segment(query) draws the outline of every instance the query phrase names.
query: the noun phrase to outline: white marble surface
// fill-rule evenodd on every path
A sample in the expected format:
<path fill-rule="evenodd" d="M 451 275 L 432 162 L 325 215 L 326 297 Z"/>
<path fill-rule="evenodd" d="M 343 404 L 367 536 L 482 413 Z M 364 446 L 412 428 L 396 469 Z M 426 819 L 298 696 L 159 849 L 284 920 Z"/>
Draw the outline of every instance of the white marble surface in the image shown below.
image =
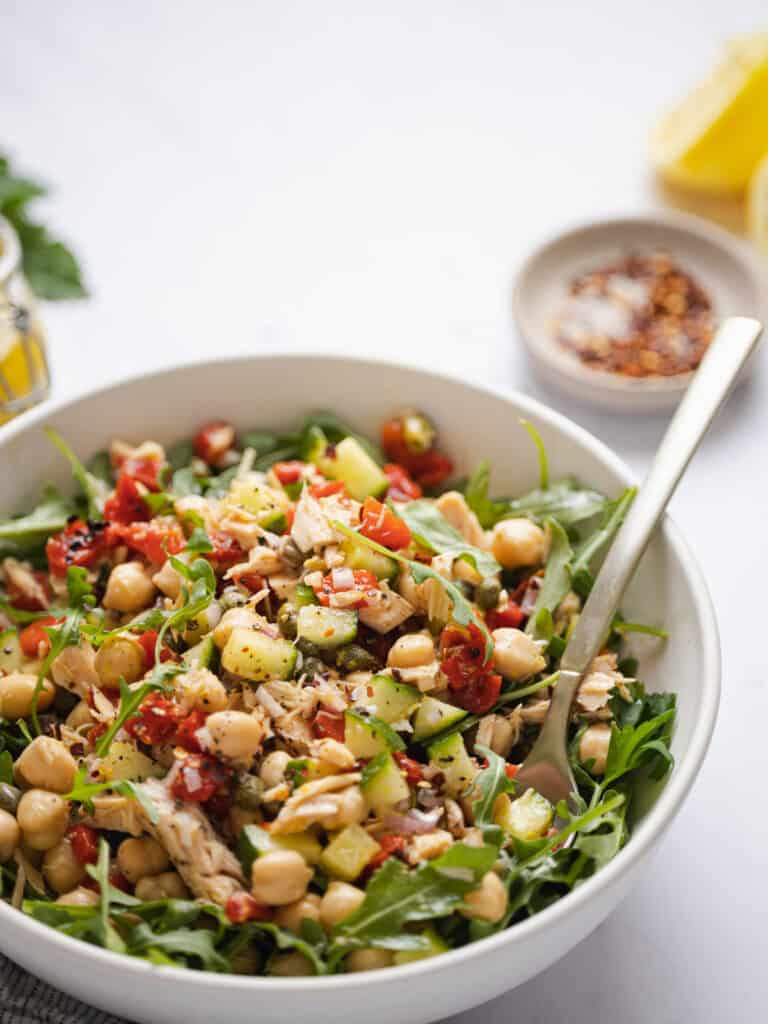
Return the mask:
<path fill-rule="evenodd" d="M 613 445 L 638 471 L 645 467 L 665 424 L 661 419 L 623 419 L 559 400 L 529 380 L 508 318 L 510 274 L 535 240 L 563 223 L 608 212 L 641 210 L 661 203 L 647 171 L 645 138 L 654 115 L 706 66 L 724 37 L 760 26 L 761 0 L 678 0 L 673 4 L 514 2 L 265 3 L 27 2 L 0 10 L 0 135 L 19 162 L 57 185 L 46 213 L 82 254 L 92 292 L 91 301 L 46 309 L 58 396 L 171 362 L 276 346 L 393 356 L 540 394 Z M 712 749 L 697 786 L 640 889 L 595 935 L 538 979 L 453 1023 L 520 1022 L 705 1024 L 765 1020 L 766 979 L 764 781 L 766 773 L 763 573 L 768 552 L 765 524 L 768 387 L 764 373 L 733 397 L 682 486 L 673 507 L 705 569 L 720 617 L 724 657 L 724 699 Z M 739 214 L 720 203 L 711 212 L 735 224 Z"/>

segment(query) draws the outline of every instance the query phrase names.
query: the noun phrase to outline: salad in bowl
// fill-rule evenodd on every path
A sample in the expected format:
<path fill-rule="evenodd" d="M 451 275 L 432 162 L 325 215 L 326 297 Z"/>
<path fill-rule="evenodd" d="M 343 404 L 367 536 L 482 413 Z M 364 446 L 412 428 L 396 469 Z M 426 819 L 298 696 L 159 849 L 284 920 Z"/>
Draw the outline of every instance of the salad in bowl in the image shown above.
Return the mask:
<path fill-rule="evenodd" d="M 663 628 L 616 618 L 577 695 L 570 729 L 570 753 L 579 791 L 571 810 L 515 786 L 515 776 L 547 713 L 561 655 L 592 582 L 592 574 L 635 495 L 632 487 L 612 500 L 572 479 L 551 479 L 545 449 L 534 427 L 524 422 L 539 453 L 540 485 L 528 493 L 491 498 L 487 462 L 458 482 L 431 420 L 408 409 L 383 422 L 378 440 L 359 435 L 330 412 L 310 413 L 293 433 L 241 432 L 223 420 L 204 424 L 193 438 L 165 449 L 153 440 L 117 439 L 83 465 L 58 433 L 48 434 L 72 467 L 78 489 L 72 498 L 49 486 L 35 509 L 0 523 L 0 893 L 20 911 L 68 936 L 155 964 L 246 975 L 327 975 L 389 967 L 432 957 L 510 928 L 571 892 L 609 862 L 630 838 L 632 800 L 648 778 L 661 780 L 670 768 L 675 695 L 646 692 L 622 646 L 628 632 L 664 635 Z"/>

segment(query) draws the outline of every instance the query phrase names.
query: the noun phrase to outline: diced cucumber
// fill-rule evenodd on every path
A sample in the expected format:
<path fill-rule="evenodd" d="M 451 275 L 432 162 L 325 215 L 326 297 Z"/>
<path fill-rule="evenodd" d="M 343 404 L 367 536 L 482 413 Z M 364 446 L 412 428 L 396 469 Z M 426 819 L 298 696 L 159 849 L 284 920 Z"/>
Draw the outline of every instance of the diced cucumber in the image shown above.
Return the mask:
<path fill-rule="evenodd" d="M 342 549 L 347 565 L 354 570 L 367 570 L 373 573 L 378 579 L 391 581 L 398 575 L 398 564 L 394 559 L 390 558 L 351 538 L 347 538 L 342 545 Z"/>
<path fill-rule="evenodd" d="M 233 480 L 228 493 L 227 500 L 256 516 L 259 525 L 265 529 L 280 533 L 284 531 L 287 525 L 285 509 L 281 504 L 276 492 L 260 483 L 245 478 Z"/>
<path fill-rule="evenodd" d="M 369 716 L 364 708 L 352 708 L 345 711 L 345 724 L 344 743 L 356 758 L 371 758 L 380 753 L 395 750 L 403 750 L 405 746 L 404 742 L 390 727 L 387 723 L 374 716 Z"/>
<path fill-rule="evenodd" d="M 245 627 L 236 627 L 232 631 L 221 654 L 222 667 L 235 675 L 253 682 L 261 682 L 274 679 L 289 679 L 293 675 L 298 652 L 289 641 L 278 637 L 274 638 L 264 633 Z"/>
<path fill-rule="evenodd" d="M 402 683 L 396 682 L 392 676 L 385 674 L 377 674 L 363 687 L 364 693 L 359 702 L 369 708 L 372 714 L 388 723 L 398 722 L 407 719 L 422 699 L 422 694 L 418 689 Z"/>
<path fill-rule="evenodd" d="M 384 493 L 389 485 L 389 481 L 381 469 L 355 438 L 347 437 L 331 448 L 326 445 L 321 452 L 319 442 L 313 451 L 312 461 L 316 464 L 322 473 L 332 479 L 343 481 L 350 496 L 360 501 L 369 496 L 377 497 Z"/>
<path fill-rule="evenodd" d="M 437 955 L 441 953 L 447 952 L 450 948 L 443 938 L 431 927 L 427 927 L 424 931 L 420 933 L 423 938 L 427 940 L 428 945 L 425 948 L 416 950 L 405 950 L 399 951 L 394 954 L 394 961 L 395 965 L 399 965 L 412 962 Z"/>
<path fill-rule="evenodd" d="M 257 825 L 247 825 L 242 829 L 237 843 L 236 852 L 247 878 L 249 877 L 253 861 L 263 854 L 277 850 L 293 850 L 299 853 L 309 865 L 315 865 L 320 861 L 322 847 L 316 835 L 310 831 L 278 836 L 272 836 L 264 829 Z"/>
<path fill-rule="evenodd" d="M 361 873 L 372 858 L 382 848 L 360 825 L 354 824 L 346 827 L 337 834 L 321 855 L 320 864 L 332 877 L 349 882 L 354 881 Z"/>
<path fill-rule="evenodd" d="M 413 739 L 419 741 L 428 739 L 462 720 L 469 713 L 465 710 L 438 700 L 432 697 L 426 696 L 422 701 L 413 720 Z"/>
<path fill-rule="evenodd" d="M 189 667 L 209 668 L 212 664 L 216 648 L 212 634 L 204 637 L 201 641 L 186 651 L 182 657 L 182 662 Z"/>
<path fill-rule="evenodd" d="M 381 816 L 401 801 L 409 799 L 410 791 L 407 782 L 390 753 L 384 752 L 375 756 L 365 767 L 361 783 L 361 788 L 368 807 L 377 815 Z"/>
<path fill-rule="evenodd" d="M 122 741 L 113 741 L 107 754 L 101 761 L 99 765 L 99 772 L 105 781 L 127 780 L 141 782 L 149 778 L 161 778 L 165 771 L 162 767 L 136 748 L 133 743 Z"/>
<path fill-rule="evenodd" d="M 297 621 L 297 636 L 306 640 L 323 649 L 333 649 L 354 640 L 357 634 L 358 617 L 356 611 L 330 608 L 319 605 L 305 605 L 299 609 Z"/>
<path fill-rule="evenodd" d="M 285 774 L 286 778 L 292 785 L 294 789 L 310 781 L 335 773 L 336 769 L 328 763 L 312 757 L 293 758 L 286 763 Z"/>
<path fill-rule="evenodd" d="M 222 608 L 218 601 L 212 601 L 208 606 L 187 622 L 181 637 L 187 645 L 194 646 L 215 628 L 222 616 Z"/>
<path fill-rule="evenodd" d="M 521 797 L 513 800 L 506 794 L 499 798 L 494 810 L 494 821 L 509 835 L 522 840 L 532 840 L 543 836 L 551 825 L 554 815 L 553 807 L 546 799 L 532 789 L 528 789 Z"/>
<path fill-rule="evenodd" d="M 299 582 L 296 586 L 293 601 L 294 605 L 298 608 L 308 605 L 316 605 L 319 603 L 314 590 L 306 584 Z"/>
<path fill-rule="evenodd" d="M 311 463 L 319 467 L 320 461 L 325 455 L 330 443 L 322 429 L 316 425 L 312 425 L 309 429 L 306 434 L 301 452 L 301 457 L 303 461 Z"/>
<path fill-rule="evenodd" d="M 451 796 L 456 797 L 464 793 L 477 774 L 478 770 L 468 755 L 463 739 L 460 734 L 454 733 L 428 746 L 428 752 L 431 764 L 445 776 L 445 790 Z"/>
<path fill-rule="evenodd" d="M 4 674 L 8 674 L 19 670 L 22 662 L 22 655 L 18 632 L 14 629 L 10 629 L 0 633 L 0 671 Z"/>

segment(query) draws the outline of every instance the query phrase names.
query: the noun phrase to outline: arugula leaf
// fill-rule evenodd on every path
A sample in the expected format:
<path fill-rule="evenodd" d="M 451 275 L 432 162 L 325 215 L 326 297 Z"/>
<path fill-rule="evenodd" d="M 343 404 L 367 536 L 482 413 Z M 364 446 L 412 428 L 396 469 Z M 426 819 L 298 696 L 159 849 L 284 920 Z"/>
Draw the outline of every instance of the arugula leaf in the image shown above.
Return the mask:
<path fill-rule="evenodd" d="M 397 510 L 397 514 L 404 520 L 418 544 L 430 552 L 451 554 L 455 558 L 461 558 L 467 561 L 484 577 L 493 575 L 501 571 L 501 567 L 491 554 L 469 544 L 439 511 L 433 502 L 421 498 L 410 502 Z"/>
<path fill-rule="evenodd" d="M 570 567 L 572 549 L 566 532 L 557 520 L 549 518 L 545 521 L 549 528 L 551 539 L 549 556 L 547 560 L 543 581 L 537 597 L 536 603 L 526 626 L 526 631 L 536 639 L 551 639 L 551 628 L 547 633 L 556 609 L 570 589 L 571 582 Z"/>
<path fill-rule="evenodd" d="M 112 887 L 109 881 L 110 855 L 110 847 L 105 839 L 101 838 L 99 842 L 99 851 L 97 864 L 86 866 L 87 873 L 98 883 L 100 892 L 99 915 L 102 946 L 114 952 L 126 953 L 125 943 L 110 921 L 110 902 Z"/>
<path fill-rule="evenodd" d="M 185 551 L 195 553 L 208 553 L 213 551 L 213 546 L 203 526 L 199 525 L 195 527 L 187 541 Z"/>
<path fill-rule="evenodd" d="M 67 570 L 67 584 L 69 604 L 63 623 L 56 626 L 44 627 L 45 632 L 49 639 L 49 650 L 41 663 L 35 688 L 33 692 L 31 717 L 37 736 L 41 733 L 37 710 L 38 699 L 45 680 L 53 663 L 63 650 L 69 647 L 76 646 L 80 643 L 82 622 L 95 603 L 95 596 L 87 578 L 87 572 L 83 567 L 69 566 Z"/>
<path fill-rule="evenodd" d="M 604 509 L 601 523 L 595 531 L 576 547 L 571 565 L 572 587 L 582 597 L 588 596 L 593 584 L 590 568 L 590 564 L 597 554 L 609 544 L 619 529 L 637 493 L 637 488 L 631 487 L 626 489 L 616 501 L 607 503 Z"/>
<path fill-rule="evenodd" d="M 0 754 L 0 783 L 13 784 L 14 780 L 13 775 L 13 757 L 9 751 L 4 749 Z"/>
<path fill-rule="evenodd" d="M 93 454 L 86 463 L 86 470 L 99 481 L 106 485 L 109 490 L 114 486 L 114 477 L 111 460 L 109 452 L 104 449 Z"/>
<path fill-rule="evenodd" d="M 0 522 L 0 543 L 4 542 L 21 552 L 28 552 L 39 548 L 51 535 L 59 532 L 66 527 L 68 518 L 76 511 L 71 502 L 63 497 L 54 486 L 49 486 L 44 489 L 42 500 L 32 512 L 26 515 Z"/>
<path fill-rule="evenodd" d="M 549 487 L 549 479 L 548 460 L 545 446 L 535 426 L 526 419 L 520 419 L 520 423 L 528 432 L 532 438 L 536 446 L 538 451 L 540 471 L 540 482 L 539 486 L 541 490 L 546 491 Z"/>
<path fill-rule="evenodd" d="M 407 566 L 417 584 L 421 583 L 428 579 L 435 579 L 450 598 L 452 602 L 452 617 L 460 625 L 476 625 L 485 638 L 485 660 L 486 664 L 490 661 L 494 648 L 493 639 L 482 617 L 477 614 L 474 607 L 459 588 L 430 567 L 407 558 L 382 546 L 337 520 L 330 520 L 333 528 L 378 552 Z"/>
<path fill-rule="evenodd" d="M 229 970 L 229 961 L 216 950 L 216 935 L 208 930 L 186 928 L 164 932 L 155 931 L 145 922 L 133 925 L 126 936 L 129 952 L 137 954 L 145 954 L 157 950 L 169 955 L 180 955 L 198 960 L 204 970 L 214 972 L 225 972 Z"/>
<path fill-rule="evenodd" d="M 193 443 L 187 440 L 176 443 L 166 450 L 166 459 L 172 470 L 178 471 L 189 466 L 195 455 Z"/>
<path fill-rule="evenodd" d="M 656 627 L 640 623 L 627 622 L 619 618 L 615 618 L 612 623 L 611 627 L 612 631 L 620 634 L 629 633 L 637 633 L 649 635 L 664 639 L 669 637 L 668 631 L 661 627 Z"/>
<path fill-rule="evenodd" d="M 628 830 L 626 819 L 629 802 L 626 798 L 621 804 L 603 813 L 601 817 L 583 825 L 574 842 L 574 848 L 589 857 L 596 869 L 601 868 L 617 854 L 628 838 Z M 613 797 L 613 791 L 607 791 L 606 796 Z"/>
<path fill-rule="evenodd" d="M 320 410 L 311 413 L 306 417 L 300 433 L 300 437 L 304 443 L 311 431 L 320 431 L 330 443 L 337 444 L 348 436 L 355 439 L 378 465 L 382 465 L 385 460 L 381 449 L 368 438 L 356 432 L 347 424 L 338 418 L 336 414 L 327 410 Z"/>
<path fill-rule="evenodd" d="M 632 701 L 626 702 L 618 690 L 613 690 L 610 705 L 614 718 L 602 786 L 604 790 L 612 783 L 642 765 L 648 766 L 651 779 L 660 780 L 670 770 L 674 762 L 669 746 L 676 710 L 676 695 L 667 693 L 645 694 L 642 684 L 629 684 Z"/>
<path fill-rule="evenodd" d="M 87 505 L 87 518 L 93 520 L 102 520 L 104 502 L 110 491 L 109 485 L 86 470 L 84 466 L 70 447 L 53 428 L 45 427 L 44 432 L 59 451 L 63 454 L 70 464 L 72 472 L 80 487 L 86 499 Z"/>
<path fill-rule="evenodd" d="M 441 857 L 420 864 L 416 869 L 410 869 L 398 858 L 389 858 L 374 874 L 367 886 L 365 898 L 359 908 L 332 929 L 331 960 L 355 948 L 372 947 L 398 950 L 425 948 L 426 941 L 423 937 L 406 932 L 403 927 L 410 922 L 429 920 L 452 913 L 461 903 L 464 895 L 476 887 L 485 873 L 491 869 L 498 855 L 497 847 L 490 845 L 472 847 L 462 843 L 455 843 Z"/>
<path fill-rule="evenodd" d="M 486 529 L 490 528 L 503 517 L 508 507 L 508 502 L 503 500 L 495 501 L 488 497 L 490 481 L 490 464 L 488 460 L 482 460 L 467 482 L 464 491 L 465 499 L 469 507 L 476 515 L 481 526 Z"/>
<path fill-rule="evenodd" d="M 171 484 L 171 492 L 177 497 L 183 497 L 191 495 L 198 495 L 202 494 L 202 486 L 197 476 L 191 467 L 183 467 L 173 473 Z"/>
<path fill-rule="evenodd" d="M 489 765 L 479 773 L 473 781 L 469 796 L 473 808 L 474 824 L 481 829 L 485 842 L 501 847 L 504 837 L 503 830 L 494 822 L 494 809 L 498 798 L 501 794 L 514 792 L 514 781 L 506 776 L 506 761 L 489 748 L 475 743 L 475 751 L 487 759 Z M 478 796 L 473 799 L 474 793 Z"/>

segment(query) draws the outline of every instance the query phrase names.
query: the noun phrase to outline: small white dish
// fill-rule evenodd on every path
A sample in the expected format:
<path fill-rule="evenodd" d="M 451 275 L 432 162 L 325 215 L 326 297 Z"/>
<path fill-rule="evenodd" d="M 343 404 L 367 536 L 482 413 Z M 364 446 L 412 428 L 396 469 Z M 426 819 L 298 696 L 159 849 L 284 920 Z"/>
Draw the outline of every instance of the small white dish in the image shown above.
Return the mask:
<path fill-rule="evenodd" d="M 693 375 L 689 373 L 668 377 L 632 378 L 586 366 L 576 355 L 559 344 L 553 333 L 553 319 L 565 301 L 569 284 L 575 277 L 635 252 L 667 251 L 709 294 L 717 320 L 733 314 L 765 319 L 765 295 L 760 270 L 743 243 L 706 221 L 687 215 L 668 213 L 607 219 L 582 225 L 558 235 L 537 247 L 520 268 L 513 286 L 513 312 L 517 329 L 535 369 L 546 382 L 577 398 L 605 407 L 630 412 L 651 412 L 673 407 L 680 399 Z"/>

